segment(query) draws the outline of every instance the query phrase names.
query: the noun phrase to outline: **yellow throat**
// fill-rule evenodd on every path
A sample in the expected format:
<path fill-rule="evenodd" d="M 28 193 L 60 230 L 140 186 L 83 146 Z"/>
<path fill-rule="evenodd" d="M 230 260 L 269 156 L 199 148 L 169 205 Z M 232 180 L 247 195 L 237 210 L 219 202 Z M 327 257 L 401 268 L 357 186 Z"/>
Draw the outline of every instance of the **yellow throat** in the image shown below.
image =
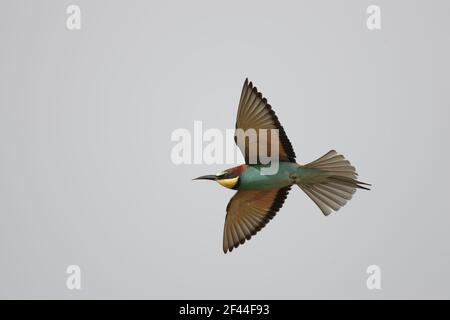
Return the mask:
<path fill-rule="evenodd" d="M 215 180 L 219 183 L 219 184 L 227 188 L 231 189 L 236 186 L 237 182 L 238 182 L 239 176 L 236 176 L 236 177 L 228 179 Z"/>

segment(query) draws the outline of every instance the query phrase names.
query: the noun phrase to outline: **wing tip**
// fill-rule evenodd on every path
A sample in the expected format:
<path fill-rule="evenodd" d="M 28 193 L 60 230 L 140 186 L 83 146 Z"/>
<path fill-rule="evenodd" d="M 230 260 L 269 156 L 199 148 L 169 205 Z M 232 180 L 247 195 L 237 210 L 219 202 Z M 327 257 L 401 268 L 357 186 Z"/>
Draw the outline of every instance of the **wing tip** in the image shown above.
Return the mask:
<path fill-rule="evenodd" d="M 226 233 L 227 226 L 228 224 L 226 219 L 225 226 L 224 235 L 223 250 L 224 254 L 231 252 L 248 241 L 266 226 L 276 215 L 283 205 L 289 193 L 291 186 L 287 186 L 289 187 L 280 188 L 277 193 L 273 201 L 271 206 L 267 210 L 265 216 L 257 223 L 253 226 L 255 227 L 250 230 L 250 233 L 241 238 L 235 235 L 239 234 L 235 232 L 230 233 Z M 227 213 L 230 208 L 231 199 L 227 207 Z M 229 227 L 233 228 L 232 226 Z"/>
<path fill-rule="evenodd" d="M 291 143 L 288 137 L 275 112 L 272 107 L 262 93 L 258 91 L 257 87 L 252 85 L 254 84 L 250 81 L 249 83 L 248 77 L 246 77 L 240 99 L 238 113 L 238 117 L 236 120 L 235 128 L 239 128 L 238 127 L 240 111 L 242 107 L 246 102 L 251 93 L 248 92 L 252 92 L 258 96 L 258 97 L 266 107 L 269 114 L 276 128 L 279 129 L 279 139 L 284 150 L 285 156 L 287 161 L 292 162 L 296 162 L 296 155 Z"/>

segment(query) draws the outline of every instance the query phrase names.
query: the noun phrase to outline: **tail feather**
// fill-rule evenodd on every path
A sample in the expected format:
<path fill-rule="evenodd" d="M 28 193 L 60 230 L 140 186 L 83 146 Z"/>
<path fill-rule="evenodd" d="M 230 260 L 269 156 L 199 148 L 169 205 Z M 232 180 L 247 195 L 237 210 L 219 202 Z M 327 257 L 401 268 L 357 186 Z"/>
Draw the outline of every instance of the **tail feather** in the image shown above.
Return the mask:
<path fill-rule="evenodd" d="M 371 190 L 364 186 L 371 186 L 369 184 L 356 180 L 358 175 L 354 166 L 347 160 L 343 156 L 338 154 L 335 150 L 331 150 L 326 154 L 318 159 L 304 166 L 306 168 L 316 169 L 320 170 L 317 179 L 304 184 L 300 181 L 297 185 L 312 199 L 325 215 L 329 215 L 333 211 L 337 211 L 347 203 L 351 199 L 357 188 L 362 189 Z"/>

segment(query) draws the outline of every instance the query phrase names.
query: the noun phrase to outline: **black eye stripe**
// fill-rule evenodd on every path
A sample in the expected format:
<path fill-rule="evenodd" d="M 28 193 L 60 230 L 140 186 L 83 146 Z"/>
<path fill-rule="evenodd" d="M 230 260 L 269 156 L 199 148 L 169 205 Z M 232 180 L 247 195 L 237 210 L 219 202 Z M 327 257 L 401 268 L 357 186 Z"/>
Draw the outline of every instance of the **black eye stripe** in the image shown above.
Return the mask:
<path fill-rule="evenodd" d="M 228 179 L 235 178 L 236 176 L 230 173 L 226 173 L 228 172 L 224 173 L 223 173 L 217 176 L 217 178 L 222 179 Z"/>

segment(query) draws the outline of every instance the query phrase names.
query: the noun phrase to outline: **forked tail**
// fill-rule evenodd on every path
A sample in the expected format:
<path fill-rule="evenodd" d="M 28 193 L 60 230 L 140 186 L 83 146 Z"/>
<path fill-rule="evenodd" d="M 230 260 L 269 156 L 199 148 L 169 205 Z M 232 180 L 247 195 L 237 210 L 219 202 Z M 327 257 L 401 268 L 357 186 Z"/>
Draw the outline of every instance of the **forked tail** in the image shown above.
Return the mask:
<path fill-rule="evenodd" d="M 356 180 L 358 175 L 352 165 L 343 156 L 338 154 L 335 150 L 331 150 L 326 154 L 318 159 L 302 167 L 319 170 L 317 176 L 313 179 L 305 183 L 298 183 L 299 187 L 313 200 L 325 215 L 329 215 L 332 211 L 337 211 L 351 199 L 357 188 L 371 190 L 364 186 L 371 186 L 369 184 Z"/>

